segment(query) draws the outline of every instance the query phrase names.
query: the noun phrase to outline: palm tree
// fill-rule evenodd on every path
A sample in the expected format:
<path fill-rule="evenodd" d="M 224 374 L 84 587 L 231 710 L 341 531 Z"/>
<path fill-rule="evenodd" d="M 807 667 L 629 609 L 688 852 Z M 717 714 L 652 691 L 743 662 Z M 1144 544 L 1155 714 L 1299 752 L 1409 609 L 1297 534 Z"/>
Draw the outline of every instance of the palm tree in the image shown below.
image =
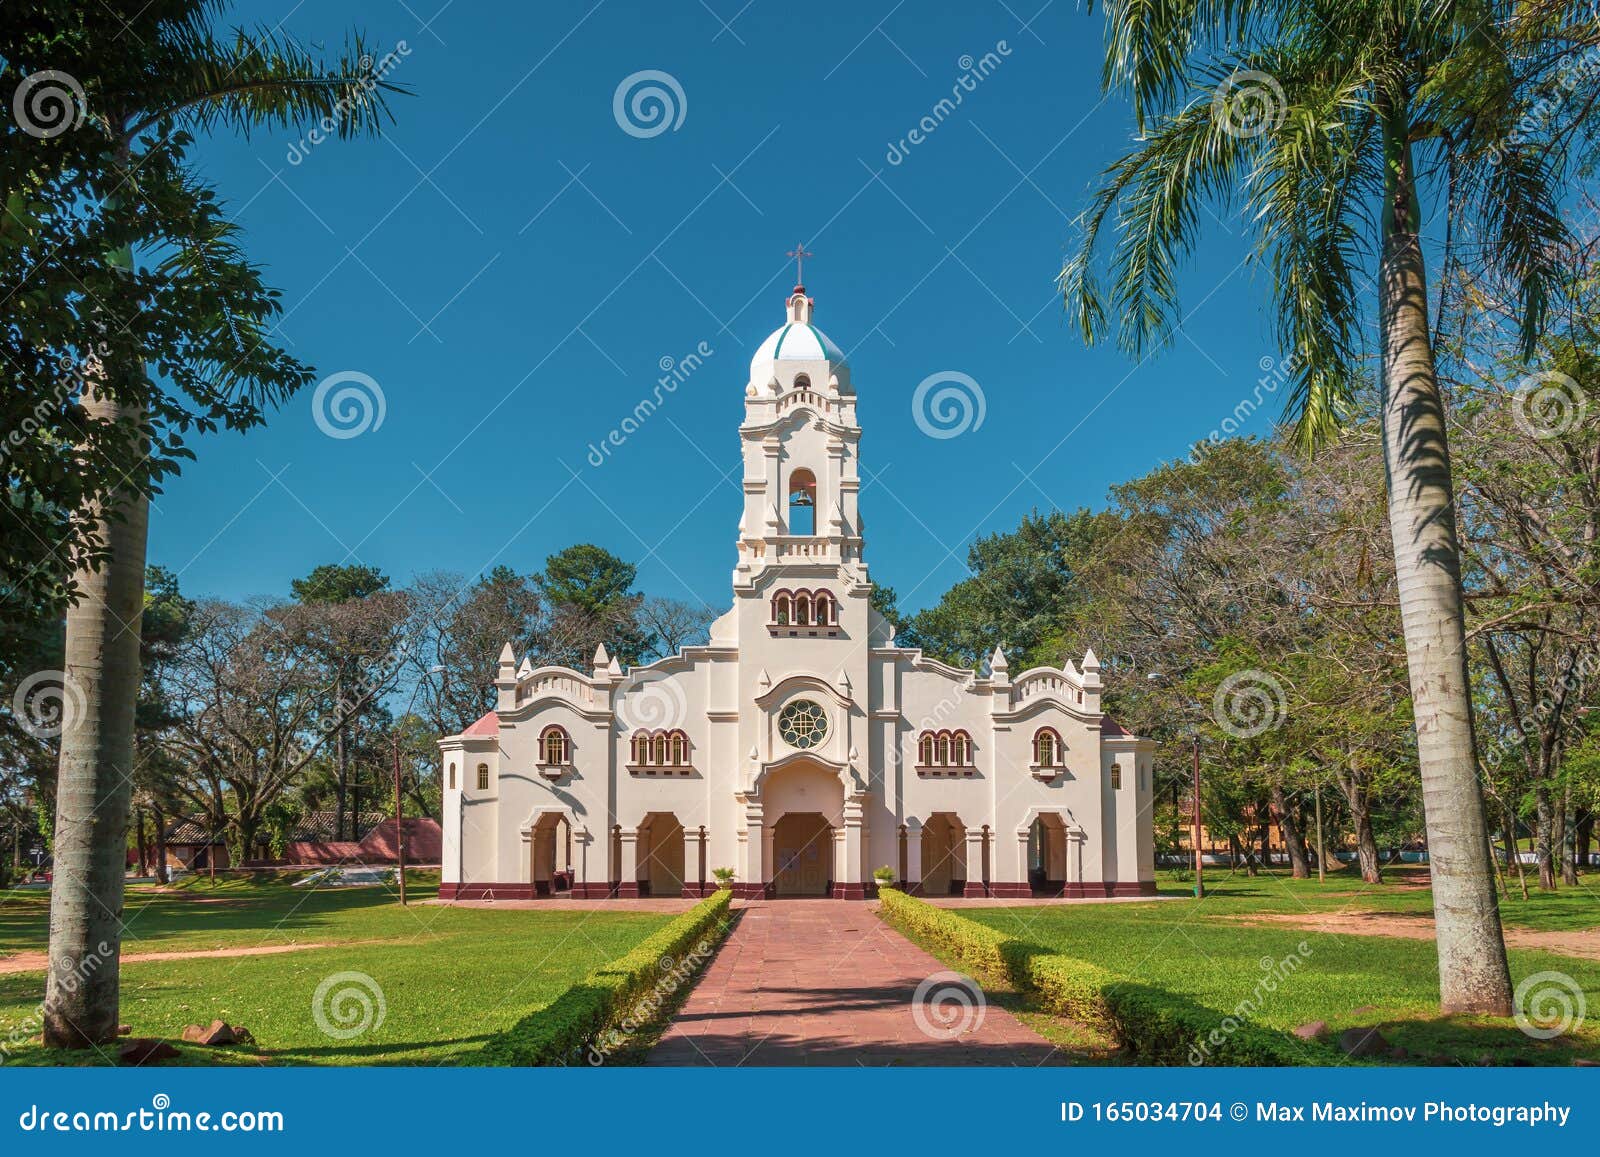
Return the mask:
<path fill-rule="evenodd" d="M 394 91 L 357 36 L 337 59 L 325 63 L 274 31 L 217 36 L 210 24 L 223 5 L 214 0 L 161 0 L 144 8 L 120 29 L 74 12 L 75 5 L 42 4 L 64 25 L 59 39 L 45 42 L 70 59 L 72 75 L 83 82 L 90 124 L 81 131 L 103 134 L 103 166 L 90 176 L 104 210 L 142 201 L 163 223 L 186 216 L 173 205 L 190 206 L 195 231 L 145 239 L 162 259 L 157 276 L 186 279 L 212 302 L 194 313 L 194 328 L 178 339 L 203 370 L 178 373 L 182 356 L 163 357 L 162 373 L 201 406 L 232 426 L 246 427 L 308 380 L 310 372 L 278 354 L 270 339 L 268 308 L 241 315 L 225 305 L 254 276 L 207 191 L 187 169 L 172 163 L 195 132 L 316 124 L 343 137 L 378 130 L 387 111 L 384 94 Z M 66 615 L 66 671 L 84 706 L 61 737 L 44 1040 L 51 1047 L 84 1048 L 116 1040 L 125 848 L 134 766 L 134 713 L 138 694 L 148 508 L 147 486 L 126 481 L 78 513 L 102 550 L 77 562 L 72 577 L 78 596 Z M 119 428 L 147 444 L 156 430 L 151 415 L 170 415 L 174 405 L 135 357 L 131 364 L 97 366 L 80 405 L 84 425 Z M 106 262 L 136 275 L 131 248 L 107 253 Z"/>
<path fill-rule="evenodd" d="M 1333 437 L 1352 408 L 1367 322 L 1375 323 L 1392 536 L 1415 717 L 1432 874 L 1443 1009 L 1508 1015 L 1512 998 L 1479 783 L 1466 659 L 1459 554 L 1444 406 L 1434 361 L 1424 254 L 1423 165 L 1432 166 L 1444 186 L 1445 240 L 1458 261 L 1465 241 L 1472 261 L 1519 304 L 1523 356 L 1531 356 L 1561 275 L 1567 235 L 1556 206 L 1568 151 L 1550 145 L 1572 118 L 1526 116 L 1552 90 L 1580 16 L 1558 5 L 1428 0 L 1174 0 L 1168 3 L 1109 0 L 1105 84 L 1129 92 L 1140 130 L 1135 149 L 1112 165 L 1083 220 L 1083 239 L 1060 273 L 1064 299 L 1088 342 L 1104 336 L 1115 313 L 1123 347 L 1139 357 L 1181 324 L 1175 277 L 1211 207 L 1237 205 L 1254 236 L 1254 255 L 1270 272 L 1279 335 L 1291 372 L 1288 413 L 1308 450 Z M 1094 268 L 1106 222 L 1115 223 L 1109 302 Z"/>

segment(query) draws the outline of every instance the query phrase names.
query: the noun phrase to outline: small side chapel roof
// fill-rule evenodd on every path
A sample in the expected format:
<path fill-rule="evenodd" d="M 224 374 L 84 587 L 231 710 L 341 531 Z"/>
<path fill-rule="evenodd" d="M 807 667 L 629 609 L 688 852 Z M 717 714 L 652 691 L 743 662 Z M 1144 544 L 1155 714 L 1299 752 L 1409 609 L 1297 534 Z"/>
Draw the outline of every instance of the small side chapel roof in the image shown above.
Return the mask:
<path fill-rule="evenodd" d="M 1101 731 L 1103 735 L 1132 737 L 1133 734 L 1114 721 L 1109 715 L 1103 715 L 1101 722 Z"/>
<path fill-rule="evenodd" d="M 498 717 L 496 711 L 490 711 L 461 732 L 462 736 L 475 736 L 494 735 L 498 733 L 499 727 Z"/>

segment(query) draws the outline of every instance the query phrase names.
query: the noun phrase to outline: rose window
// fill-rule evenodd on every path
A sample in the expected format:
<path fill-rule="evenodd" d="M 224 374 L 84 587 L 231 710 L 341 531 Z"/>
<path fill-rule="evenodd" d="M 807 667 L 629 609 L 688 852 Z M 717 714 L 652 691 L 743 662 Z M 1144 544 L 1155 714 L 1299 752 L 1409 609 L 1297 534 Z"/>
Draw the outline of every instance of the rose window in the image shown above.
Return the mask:
<path fill-rule="evenodd" d="M 780 713 L 778 720 L 780 733 L 785 742 L 798 749 L 810 749 L 822 743 L 828 732 L 827 716 L 817 703 L 805 699 L 788 704 Z"/>

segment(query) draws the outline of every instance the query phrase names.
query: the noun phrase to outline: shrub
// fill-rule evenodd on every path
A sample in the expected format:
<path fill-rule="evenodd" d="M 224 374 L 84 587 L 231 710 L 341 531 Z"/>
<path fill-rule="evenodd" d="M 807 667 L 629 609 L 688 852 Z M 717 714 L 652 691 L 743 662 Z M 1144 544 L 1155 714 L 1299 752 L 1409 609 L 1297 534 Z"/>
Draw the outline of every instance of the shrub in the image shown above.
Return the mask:
<path fill-rule="evenodd" d="M 1339 1059 L 1327 1046 L 1302 1044 L 1279 1032 L 1246 1023 L 1198 1004 L 1184 996 L 1131 981 L 1097 965 L 1051 951 L 892 890 L 880 894 L 884 913 L 898 926 L 937 945 L 983 978 L 1005 983 L 1033 997 L 1051 1014 L 1069 1018 L 1111 1035 L 1137 1061 L 1148 1064 L 1287 1065 L 1333 1063 Z"/>
<path fill-rule="evenodd" d="M 678 958 L 708 936 L 720 941 L 728 928 L 732 892 L 720 890 L 642 941 L 627 954 L 601 965 L 551 1003 L 489 1039 L 481 1053 L 482 1064 L 527 1066 L 583 1063 L 586 1046 L 594 1043 L 633 1008 L 679 962 Z"/>
<path fill-rule="evenodd" d="M 712 869 L 712 874 L 719 889 L 731 889 L 736 874 L 734 869 L 726 867 Z"/>

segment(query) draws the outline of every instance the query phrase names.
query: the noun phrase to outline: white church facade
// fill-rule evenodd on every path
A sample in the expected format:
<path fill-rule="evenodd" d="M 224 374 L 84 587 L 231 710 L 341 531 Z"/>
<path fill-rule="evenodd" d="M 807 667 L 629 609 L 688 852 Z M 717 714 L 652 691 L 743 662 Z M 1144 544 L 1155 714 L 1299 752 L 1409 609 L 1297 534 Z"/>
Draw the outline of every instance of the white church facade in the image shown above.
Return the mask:
<path fill-rule="evenodd" d="M 441 739 L 444 828 L 441 899 L 694 896 L 714 890 L 716 869 L 733 869 L 736 892 L 743 897 L 873 895 L 875 870 L 885 867 L 913 894 L 1018 897 L 1153 894 L 1152 741 L 1129 734 L 1102 713 L 1100 665 L 1091 650 L 1080 665 L 1013 672 L 998 648 L 983 673 L 957 669 L 895 644 L 893 629 L 868 603 L 871 590 L 858 501 L 860 431 L 849 368 L 840 350 L 811 323 L 813 301 L 797 285 L 784 323 L 755 351 L 740 425 L 744 495 L 730 610 L 712 624 L 708 643 L 626 671 L 601 648 L 589 671 L 518 664 L 509 644 L 499 659 L 496 708 L 460 734 Z"/>

